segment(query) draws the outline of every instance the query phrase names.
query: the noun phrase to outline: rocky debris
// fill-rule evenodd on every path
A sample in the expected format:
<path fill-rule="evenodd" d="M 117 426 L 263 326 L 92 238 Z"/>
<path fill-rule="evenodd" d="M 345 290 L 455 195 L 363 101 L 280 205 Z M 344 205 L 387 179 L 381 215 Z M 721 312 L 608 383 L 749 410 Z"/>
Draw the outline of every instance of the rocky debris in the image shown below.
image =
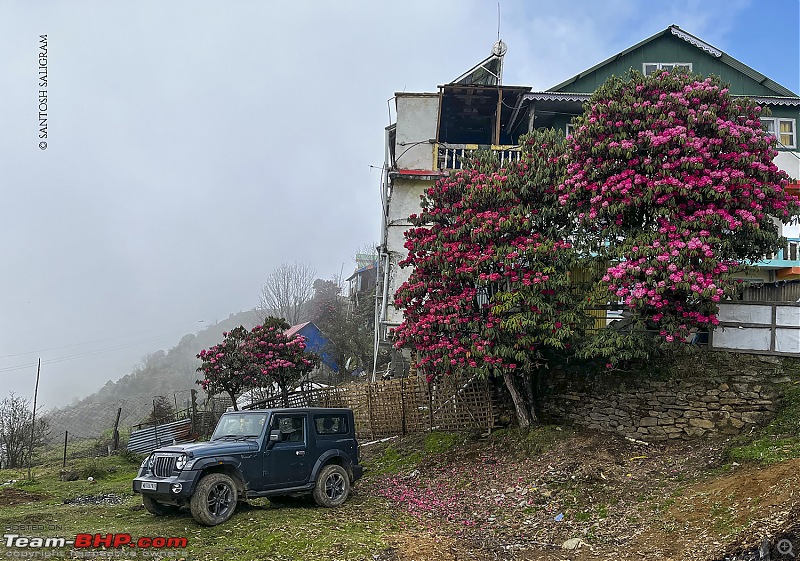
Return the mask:
<path fill-rule="evenodd" d="M 62 481 L 75 481 L 79 479 L 80 475 L 78 471 L 72 470 L 68 470 L 64 469 L 59 472 L 59 479 Z"/>
<path fill-rule="evenodd" d="M 93 505 L 116 505 L 121 504 L 126 501 L 125 497 L 112 493 L 103 493 L 105 494 L 89 495 L 85 495 L 64 500 L 64 504 L 80 506 Z"/>
<path fill-rule="evenodd" d="M 562 545 L 562 549 L 569 550 L 573 550 L 578 549 L 584 546 L 588 546 L 588 544 L 579 538 L 572 538 L 565 541 Z"/>

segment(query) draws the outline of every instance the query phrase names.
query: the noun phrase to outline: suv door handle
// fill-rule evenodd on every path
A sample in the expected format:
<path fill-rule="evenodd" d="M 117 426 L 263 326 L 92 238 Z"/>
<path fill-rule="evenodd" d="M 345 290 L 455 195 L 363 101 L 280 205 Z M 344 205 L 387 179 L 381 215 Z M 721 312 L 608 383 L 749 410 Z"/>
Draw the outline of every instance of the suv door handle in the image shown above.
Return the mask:
<path fill-rule="evenodd" d="M 297 456 L 304 456 L 306 452 L 303 450 L 299 450 L 295 452 Z"/>

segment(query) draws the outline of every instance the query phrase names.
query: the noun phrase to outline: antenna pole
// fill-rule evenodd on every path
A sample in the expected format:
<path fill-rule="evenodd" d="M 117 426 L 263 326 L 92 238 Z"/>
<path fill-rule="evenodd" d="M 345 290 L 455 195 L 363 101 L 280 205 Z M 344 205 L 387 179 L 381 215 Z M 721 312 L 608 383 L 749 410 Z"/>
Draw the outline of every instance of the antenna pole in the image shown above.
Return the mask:
<path fill-rule="evenodd" d="M 501 22 L 500 13 L 500 3 L 498 0 L 497 7 L 498 16 L 497 31 L 497 37 L 498 43 L 500 40 L 500 26 Z"/>

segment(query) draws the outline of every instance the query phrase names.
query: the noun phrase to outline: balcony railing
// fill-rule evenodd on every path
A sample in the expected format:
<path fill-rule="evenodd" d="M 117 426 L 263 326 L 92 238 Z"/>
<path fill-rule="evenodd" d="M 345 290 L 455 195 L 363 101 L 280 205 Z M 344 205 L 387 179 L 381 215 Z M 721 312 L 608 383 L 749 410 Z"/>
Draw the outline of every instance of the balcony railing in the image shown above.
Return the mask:
<path fill-rule="evenodd" d="M 474 155 L 477 151 L 484 150 L 491 150 L 497 157 L 501 165 L 505 165 L 506 161 L 519 160 L 521 156 L 520 147 L 515 145 L 489 145 L 467 144 L 453 144 L 439 143 L 437 147 L 437 169 L 443 170 L 448 169 L 464 169 L 467 163 Z"/>
<path fill-rule="evenodd" d="M 763 260 L 755 264 L 763 268 L 775 268 L 800 267 L 800 238 L 788 238 L 785 246 L 776 253 L 769 255 Z"/>

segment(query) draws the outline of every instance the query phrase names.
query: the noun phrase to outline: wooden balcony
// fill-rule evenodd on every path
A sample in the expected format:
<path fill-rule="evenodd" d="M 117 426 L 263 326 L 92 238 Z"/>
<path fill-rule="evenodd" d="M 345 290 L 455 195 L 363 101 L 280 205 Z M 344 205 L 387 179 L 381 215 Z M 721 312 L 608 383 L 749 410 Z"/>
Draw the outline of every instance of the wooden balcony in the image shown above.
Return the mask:
<path fill-rule="evenodd" d="M 501 166 L 510 161 L 515 160 L 519 160 L 521 156 L 520 147 L 515 145 L 489 145 L 467 144 L 455 144 L 439 143 L 436 150 L 437 160 L 435 168 L 441 170 L 453 170 L 464 169 L 467 163 L 476 152 L 481 151 L 490 150 L 497 156 Z"/>

